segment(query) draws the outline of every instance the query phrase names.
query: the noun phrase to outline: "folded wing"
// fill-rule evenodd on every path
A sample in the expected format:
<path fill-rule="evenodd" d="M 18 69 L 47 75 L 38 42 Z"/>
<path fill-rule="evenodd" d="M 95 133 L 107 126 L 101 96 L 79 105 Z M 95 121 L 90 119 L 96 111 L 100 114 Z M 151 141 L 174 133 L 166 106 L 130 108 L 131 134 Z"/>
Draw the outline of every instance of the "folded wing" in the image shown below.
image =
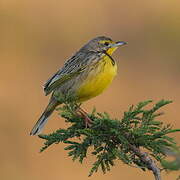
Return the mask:
<path fill-rule="evenodd" d="M 67 61 L 62 68 L 58 71 L 49 79 L 47 81 L 44 85 L 44 89 L 45 95 L 48 95 L 54 90 L 58 87 L 59 87 L 64 83 L 78 75 L 84 71 L 87 67 L 91 65 L 91 63 L 99 59 L 97 55 L 98 54 L 92 54 L 92 51 L 91 54 L 86 53 L 77 53 L 68 60 Z"/>

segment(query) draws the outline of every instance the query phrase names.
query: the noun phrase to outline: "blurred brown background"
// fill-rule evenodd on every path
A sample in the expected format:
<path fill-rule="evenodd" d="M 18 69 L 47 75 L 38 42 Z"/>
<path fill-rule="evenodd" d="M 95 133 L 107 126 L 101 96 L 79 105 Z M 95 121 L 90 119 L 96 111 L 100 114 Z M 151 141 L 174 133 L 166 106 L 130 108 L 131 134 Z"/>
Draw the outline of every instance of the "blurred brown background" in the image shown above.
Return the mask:
<path fill-rule="evenodd" d="M 90 1 L 79 0 L 75 1 L 59 0 L 44 1 L 4 0 L 0 0 L 0 70 L 0 112 L 1 116 L 0 125 L 1 148 L 0 151 L 0 179 L 3 180 L 47 180 L 51 179 L 56 180 L 62 180 L 77 179 L 81 180 L 90 179 L 95 180 L 142 179 L 151 180 L 153 178 L 151 173 L 145 173 L 138 169 L 129 167 L 118 162 L 111 172 L 105 175 L 99 172 L 92 177 L 88 179 L 87 174 L 94 159 L 91 156 L 82 166 L 77 162 L 73 163 L 64 150 L 62 144 L 53 147 L 41 154 L 38 153 L 43 141 L 36 137 L 30 137 L 29 132 L 48 102 L 48 97 L 45 97 L 42 89 L 42 85 L 62 64 L 69 57 L 85 43 L 92 38 L 96 36 L 103 35 L 109 36 L 116 40 L 123 40 L 128 42 L 128 46 L 120 48 L 113 56 L 118 62 L 119 72 L 111 87 L 98 97 L 91 100 L 84 104 L 84 108 L 90 111 L 94 105 L 100 111 L 106 111 L 117 117 L 121 117 L 123 112 L 127 109 L 129 105 L 148 99 L 159 100 L 163 98 L 173 100 L 174 103 L 165 108 L 166 115 L 161 119 L 167 123 L 171 123 L 176 127 L 180 126 L 180 49 L 180 0 L 158 0 L 146 1 L 142 0 L 130 1 L 121 0 L 113 1 L 106 0 Z M 48 133 L 60 127 L 65 127 L 66 125 L 62 119 L 58 118 L 56 111 L 43 132 Z M 174 172 L 169 174 L 163 173 L 164 180 L 173 180 L 178 176 L 178 172 Z M 179 140 L 180 135 L 173 134 L 177 141 Z"/>

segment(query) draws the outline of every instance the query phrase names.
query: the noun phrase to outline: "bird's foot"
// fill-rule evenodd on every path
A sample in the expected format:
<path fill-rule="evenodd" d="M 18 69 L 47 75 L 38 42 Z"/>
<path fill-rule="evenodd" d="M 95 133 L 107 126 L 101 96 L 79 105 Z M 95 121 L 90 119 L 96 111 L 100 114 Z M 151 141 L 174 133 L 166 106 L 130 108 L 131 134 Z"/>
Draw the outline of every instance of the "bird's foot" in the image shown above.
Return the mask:
<path fill-rule="evenodd" d="M 83 117 L 85 125 L 86 129 L 87 128 L 92 126 L 92 122 L 93 122 L 88 116 L 87 112 L 82 109 L 83 108 L 78 107 L 76 111 L 76 113 L 82 117 Z"/>

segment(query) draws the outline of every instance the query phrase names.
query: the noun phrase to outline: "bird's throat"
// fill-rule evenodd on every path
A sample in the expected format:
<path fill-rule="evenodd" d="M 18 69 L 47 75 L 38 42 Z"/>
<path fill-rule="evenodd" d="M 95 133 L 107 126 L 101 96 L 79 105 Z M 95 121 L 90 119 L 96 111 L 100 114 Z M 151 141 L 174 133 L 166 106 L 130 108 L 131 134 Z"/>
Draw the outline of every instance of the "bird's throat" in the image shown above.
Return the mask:
<path fill-rule="evenodd" d="M 109 51 L 104 51 L 103 54 L 104 54 L 110 58 L 113 66 L 115 65 L 115 61 L 112 57 L 108 52 Z"/>

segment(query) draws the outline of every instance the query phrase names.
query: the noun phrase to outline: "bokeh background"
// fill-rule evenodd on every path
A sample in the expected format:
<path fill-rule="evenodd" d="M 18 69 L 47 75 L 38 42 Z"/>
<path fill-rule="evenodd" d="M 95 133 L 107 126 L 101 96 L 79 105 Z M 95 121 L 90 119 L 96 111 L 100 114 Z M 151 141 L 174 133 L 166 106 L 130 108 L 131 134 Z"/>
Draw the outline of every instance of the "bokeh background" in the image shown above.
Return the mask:
<path fill-rule="evenodd" d="M 0 0 L 0 7 L 0 113 L 1 117 L 0 124 L 0 136 L 1 140 L 0 157 L 0 180 L 33 180 L 47 180 L 51 179 L 56 180 L 63 180 L 76 179 L 80 180 L 91 179 L 93 180 L 142 179 L 150 180 L 154 178 L 150 172 L 145 173 L 138 169 L 129 167 L 118 161 L 111 172 L 105 175 L 99 172 L 89 179 L 87 175 L 94 157 L 90 157 L 82 166 L 77 162 L 72 162 L 63 149 L 64 145 L 60 144 L 52 147 L 42 154 L 38 153 L 43 141 L 36 137 L 30 137 L 29 132 L 48 102 L 48 97 L 45 97 L 42 89 L 42 85 L 57 69 L 63 65 L 64 61 L 68 58 L 86 42 L 95 36 L 104 35 L 111 37 L 115 40 L 123 40 L 128 42 L 128 46 L 120 48 L 113 56 L 118 62 L 119 70 L 118 75 L 111 86 L 101 95 L 84 104 L 84 108 L 90 112 L 95 105 L 98 111 L 106 111 L 110 113 L 115 117 L 121 117 L 124 111 L 131 105 L 143 100 L 152 99 L 156 101 L 162 99 L 169 99 L 174 101 L 174 103 L 165 108 L 166 114 L 162 119 L 164 122 L 173 124 L 174 128 L 180 126 L 180 12 L 180 0 L 153 0 L 149 1 L 139 0 L 134 1 L 116 0 L 112 1 L 108 0 L 89 1 L 79 0 L 75 1 L 59 0 L 33 0 L 29 1 L 19 0 Z M 56 111 L 43 132 L 47 133 L 59 128 L 67 126 L 62 119 L 58 118 Z M 173 172 L 169 174 L 163 173 L 163 180 L 173 180 L 178 176 L 178 172 Z M 180 135 L 174 134 L 173 136 L 179 141 Z"/>

